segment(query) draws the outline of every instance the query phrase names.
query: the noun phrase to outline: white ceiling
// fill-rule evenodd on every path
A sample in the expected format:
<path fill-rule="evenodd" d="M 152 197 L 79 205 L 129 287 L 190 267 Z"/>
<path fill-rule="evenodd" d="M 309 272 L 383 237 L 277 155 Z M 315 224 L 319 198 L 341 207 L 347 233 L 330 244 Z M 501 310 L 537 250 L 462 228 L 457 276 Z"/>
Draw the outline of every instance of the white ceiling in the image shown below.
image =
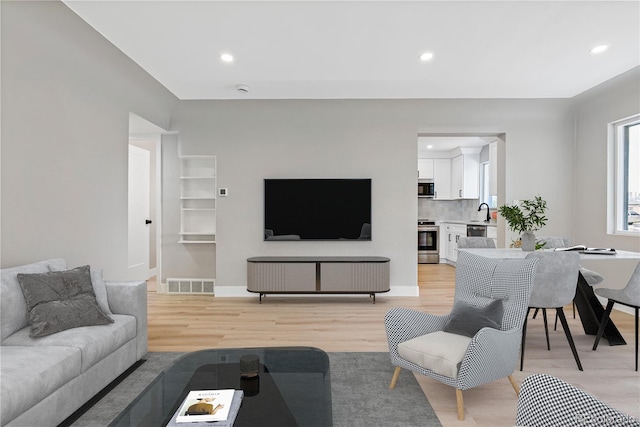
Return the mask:
<path fill-rule="evenodd" d="M 438 152 L 448 152 L 460 147 L 468 148 L 475 147 L 483 147 L 496 139 L 495 137 L 465 136 L 419 136 L 417 140 L 418 142 L 418 151 L 419 157 L 430 157 L 429 153 Z"/>
<path fill-rule="evenodd" d="M 68 6 L 166 87 L 181 99 L 463 98 L 565 98 L 574 96 L 640 64 L 640 4 L 639 0 L 621 1 L 359 1 L 167 1 L 153 0 L 131 1 L 65 0 Z M 602 42 L 611 45 L 606 52 L 594 56 L 589 50 Z M 234 63 L 222 63 L 220 56 L 225 51 L 235 56 Z M 419 60 L 419 54 L 433 51 L 434 59 L 424 63 Z M 250 89 L 247 94 L 236 91 L 237 84 L 247 84 Z"/>

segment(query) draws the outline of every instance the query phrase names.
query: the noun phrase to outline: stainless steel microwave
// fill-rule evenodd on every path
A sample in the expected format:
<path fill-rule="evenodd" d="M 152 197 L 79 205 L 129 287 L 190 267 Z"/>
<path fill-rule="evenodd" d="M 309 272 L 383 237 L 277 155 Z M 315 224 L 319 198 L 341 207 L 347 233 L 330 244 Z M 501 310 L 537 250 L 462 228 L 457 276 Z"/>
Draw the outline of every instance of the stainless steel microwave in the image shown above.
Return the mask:
<path fill-rule="evenodd" d="M 421 181 L 423 182 L 418 182 L 418 197 L 433 198 L 435 194 L 435 190 L 434 183 L 433 181 Z"/>

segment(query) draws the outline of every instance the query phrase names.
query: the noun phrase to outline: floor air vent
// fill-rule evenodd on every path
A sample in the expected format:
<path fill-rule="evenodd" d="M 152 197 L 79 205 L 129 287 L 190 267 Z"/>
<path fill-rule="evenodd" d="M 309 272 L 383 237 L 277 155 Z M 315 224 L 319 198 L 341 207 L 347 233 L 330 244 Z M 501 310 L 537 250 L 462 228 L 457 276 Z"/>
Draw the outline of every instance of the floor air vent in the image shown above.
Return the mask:
<path fill-rule="evenodd" d="M 166 281 L 168 293 L 183 294 L 207 294 L 214 295 L 214 289 L 215 279 L 178 278 L 167 278 Z"/>

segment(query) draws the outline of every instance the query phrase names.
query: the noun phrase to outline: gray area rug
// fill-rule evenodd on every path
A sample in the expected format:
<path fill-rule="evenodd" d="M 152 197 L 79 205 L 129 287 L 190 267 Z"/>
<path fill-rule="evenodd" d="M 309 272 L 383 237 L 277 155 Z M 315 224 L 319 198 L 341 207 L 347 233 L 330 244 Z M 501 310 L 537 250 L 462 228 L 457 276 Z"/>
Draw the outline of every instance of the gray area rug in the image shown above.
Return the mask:
<path fill-rule="evenodd" d="M 407 371 L 403 371 L 394 391 L 388 388 L 393 372 L 388 353 L 377 353 L 345 352 L 343 353 L 328 353 L 330 360 L 333 419 L 334 427 L 359 427 L 380 426 L 413 427 L 442 426 L 413 375 Z M 133 397 L 140 393 L 161 371 L 172 364 L 182 353 L 148 353 L 146 361 L 71 425 L 75 427 L 87 427 L 106 426 L 126 407 Z"/>

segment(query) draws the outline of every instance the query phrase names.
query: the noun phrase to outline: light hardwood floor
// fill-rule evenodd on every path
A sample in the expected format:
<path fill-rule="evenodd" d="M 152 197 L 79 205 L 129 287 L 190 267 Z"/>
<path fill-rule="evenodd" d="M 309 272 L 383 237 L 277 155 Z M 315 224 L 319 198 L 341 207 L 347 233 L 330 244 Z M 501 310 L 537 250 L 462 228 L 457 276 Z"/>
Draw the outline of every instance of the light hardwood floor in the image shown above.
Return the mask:
<path fill-rule="evenodd" d="M 208 348 L 280 346 L 313 346 L 329 352 L 388 352 L 383 316 L 391 307 L 402 306 L 437 314 L 449 313 L 453 299 L 455 269 L 442 263 L 418 265 L 419 297 L 389 297 L 379 293 L 375 304 L 366 296 L 281 297 L 270 295 L 260 305 L 257 298 L 224 298 L 159 294 L 154 291 L 155 283 L 149 281 L 149 351 L 191 351 Z M 519 383 L 532 373 L 544 372 L 558 377 L 598 397 L 604 401 L 636 418 L 640 418 L 640 375 L 634 371 L 634 335 L 633 316 L 615 311 L 612 318 L 629 344 L 610 347 L 604 339 L 596 352 L 591 350 L 594 337 L 585 335 L 578 318 L 574 320 L 569 306 L 564 309 L 585 371 L 578 370 L 561 327 L 556 331 L 551 331 L 551 351 L 547 351 L 541 317 L 529 321 L 524 369 L 515 371 L 514 376 Z M 466 421 L 457 421 L 455 392 L 452 388 L 420 375 L 416 378 L 444 426 L 514 426 L 517 398 L 507 378 L 464 392 Z M 414 374 L 403 370 L 398 382 Z M 389 363 L 389 381 L 394 368 Z"/>

